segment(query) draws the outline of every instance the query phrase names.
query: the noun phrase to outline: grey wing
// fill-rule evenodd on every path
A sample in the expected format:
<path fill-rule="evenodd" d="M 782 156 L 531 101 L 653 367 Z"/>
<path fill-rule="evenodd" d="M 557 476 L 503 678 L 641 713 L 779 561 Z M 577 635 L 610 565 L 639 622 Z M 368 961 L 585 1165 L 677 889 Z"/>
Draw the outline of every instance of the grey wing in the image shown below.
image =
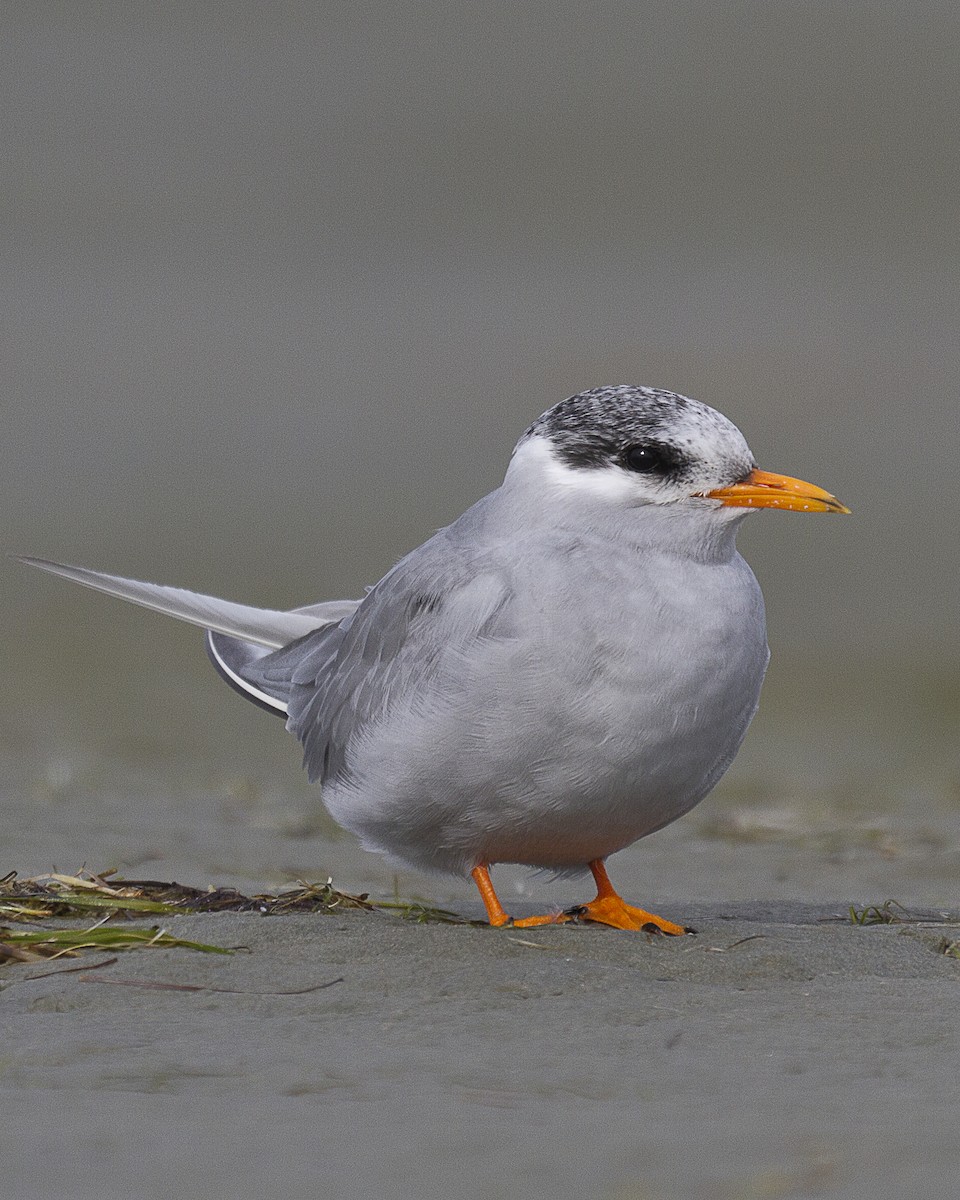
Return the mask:
<path fill-rule="evenodd" d="M 457 548 L 443 531 L 402 561 L 370 591 L 353 615 L 335 625 L 315 632 L 249 666 L 243 676 L 270 694 L 284 693 L 288 712 L 287 726 L 303 744 L 305 765 L 311 781 L 332 779 L 344 771 L 350 745 L 393 707 L 429 693 L 434 701 L 442 673 L 445 686 L 451 687 L 451 659 L 475 651 L 483 639 L 511 636 L 509 609 L 512 593 L 508 575 L 482 555 Z"/>
<path fill-rule="evenodd" d="M 289 680 L 280 678 L 275 686 L 265 687 L 262 679 L 259 684 L 252 681 L 250 673 L 259 661 L 270 654 L 269 650 L 243 639 L 208 629 L 206 636 L 206 648 L 208 656 L 221 678 L 234 690 L 258 706 L 276 715 L 286 717 Z M 331 625 L 335 625 L 354 612 L 361 602 L 357 600 L 325 602 L 296 609 L 294 613 L 311 618 L 315 623 L 313 633 Z M 288 645 L 299 645 L 302 637 L 289 640 Z"/>

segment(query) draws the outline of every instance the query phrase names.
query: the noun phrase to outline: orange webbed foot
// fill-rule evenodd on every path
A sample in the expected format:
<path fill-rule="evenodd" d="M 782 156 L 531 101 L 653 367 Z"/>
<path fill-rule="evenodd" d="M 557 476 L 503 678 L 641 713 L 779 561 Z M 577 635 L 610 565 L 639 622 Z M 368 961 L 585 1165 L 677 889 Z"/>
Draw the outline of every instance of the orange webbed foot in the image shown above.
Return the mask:
<path fill-rule="evenodd" d="M 594 900 L 580 907 L 568 910 L 566 915 L 572 920 L 580 920 L 596 922 L 619 929 L 636 931 L 655 932 L 672 936 L 681 936 L 694 931 L 645 910 L 628 904 L 618 895 L 609 896 L 599 896 Z"/>
<path fill-rule="evenodd" d="M 616 928 L 637 931 L 656 931 L 673 937 L 695 932 L 694 931 L 640 908 L 627 904 L 617 893 L 609 879 L 602 858 L 588 863 L 597 886 L 597 898 L 577 910 L 572 910 L 579 918 L 605 924 Z"/>

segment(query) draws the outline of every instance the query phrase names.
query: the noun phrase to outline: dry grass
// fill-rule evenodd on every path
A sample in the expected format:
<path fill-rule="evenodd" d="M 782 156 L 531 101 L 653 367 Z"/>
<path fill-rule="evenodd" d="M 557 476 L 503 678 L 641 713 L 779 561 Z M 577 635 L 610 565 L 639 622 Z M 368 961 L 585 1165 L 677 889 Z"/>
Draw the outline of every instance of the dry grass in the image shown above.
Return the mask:
<path fill-rule="evenodd" d="M 174 937 L 162 929 L 121 926 L 104 927 L 102 921 L 88 929 L 41 929 L 26 931 L 16 931 L 0 926 L 0 963 L 30 963 L 48 959 L 77 956 L 83 950 L 115 952 L 144 947 L 180 947 L 209 953 L 232 954 L 234 950 Z"/>
<path fill-rule="evenodd" d="M 232 888 L 196 888 L 172 882 L 123 879 L 114 870 L 97 873 L 82 870 L 75 875 L 55 874 L 24 878 L 12 871 L 0 880 L 0 921 L 39 925 L 50 920 L 102 918 L 90 928 L 38 929 L 20 933 L 0 926 L 0 963 L 27 962 L 64 955 L 72 956 L 84 949 L 115 951 L 147 946 L 177 946 L 210 952 L 231 953 L 223 948 L 173 938 L 163 930 L 116 925 L 117 921 L 139 916 L 234 911 L 279 915 L 287 913 L 331 913 L 345 908 L 388 911 L 417 922 L 466 923 L 455 914 L 417 901 L 400 900 L 372 903 L 366 894 L 354 895 L 336 889 L 329 878 L 325 883 L 301 883 L 277 892 L 248 896 Z"/>

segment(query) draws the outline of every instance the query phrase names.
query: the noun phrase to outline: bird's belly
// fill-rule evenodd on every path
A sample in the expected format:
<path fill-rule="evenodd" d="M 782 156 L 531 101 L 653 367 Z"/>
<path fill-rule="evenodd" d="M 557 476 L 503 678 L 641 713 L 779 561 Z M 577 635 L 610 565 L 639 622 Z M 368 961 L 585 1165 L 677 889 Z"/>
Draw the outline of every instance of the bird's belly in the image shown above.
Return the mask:
<path fill-rule="evenodd" d="M 755 710 L 767 657 L 762 620 L 754 636 L 717 639 L 714 633 L 689 641 L 686 656 L 630 650 L 629 631 L 620 630 L 612 646 L 582 638 L 576 654 L 563 657 L 531 645 L 501 647 L 499 662 L 485 661 L 483 674 L 468 680 L 458 700 L 410 711 L 379 729 L 355 758 L 351 778 L 326 789 L 325 799 L 334 817 L 371 847 L 420 868 L 465 872 L 481 861 L 515 862 L 554 868 L 575 866 L 612 853 L 681 816 L 704 797 L 733 759 Z M 377 779 L 376 792 L 366 783 Z"/>
<path fill-rule="evenodd" d="M 484 852 L 489 861 L 514 861 L 546 866 L 573 865 L 611 854 L 678 818 L 703 799 L 732 760 L 741 743 L 756 706 L 762 675 L 762 670 L 727 681 L 712 680 L 708 689 L 701 679 L 699 693 L 682 697 L 682 682 L 674 672 L 671 689 L 661 689 L 657 704 L 604 684 L 603 703 L 592 704 L 587 692 L 582 711 L 590 713 L 589 719 L 561 718 L 551 740 L 554 751 L 541 754 L 534 771 L 517 777 L 515 786 L 501 790 L 492 824 L 485 832 Z"/>

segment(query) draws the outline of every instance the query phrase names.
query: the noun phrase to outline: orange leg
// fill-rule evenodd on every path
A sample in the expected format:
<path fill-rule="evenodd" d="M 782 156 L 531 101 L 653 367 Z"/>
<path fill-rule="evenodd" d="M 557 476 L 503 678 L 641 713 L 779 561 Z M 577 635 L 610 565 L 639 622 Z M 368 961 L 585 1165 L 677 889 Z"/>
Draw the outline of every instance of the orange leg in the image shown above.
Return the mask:
<path fill-rule="evenodd" d="M 502 907 L 494 889 L 487 864 L 480 864 L 470 873 L 477 886 L 486 909 L 489 924 L 494 927 L 499 927 L 510 923 L 511 919 Z"/>
<path fill-rule="evenodd" d="M 489 864 L 481 864 L 472 870 L 471 875 L 479 890 L 486 909 L 490 926 L 501 927 L 508 924 L 519 927 L 531 927 L 539 925 L 565 923 L 570 921 L 571 917 L 560 911 L 553 914 L 532 917 L 514 921 L 503 908 L 497 896 L 490 877 Z"/>
<path fill-rule="evenodd" d="M 644 910 L 627 904 L 616 892 L 607 875 L 602 858 L 589 863 L 597 888 L 597 897 L 587 904 L 562 912 L 535 916 L 513 921 L 502 907 L 491 881 L 488 864 L 480 864 L 471 873 L 483 900 L 490 925 L 496 927 L 511 924 L 519 928 L 565 923 L 580 920 L 594 921 L 622 929 L 635 930 L 655 929 L 669 935 L 681 935 L 692 931 Z"/>

